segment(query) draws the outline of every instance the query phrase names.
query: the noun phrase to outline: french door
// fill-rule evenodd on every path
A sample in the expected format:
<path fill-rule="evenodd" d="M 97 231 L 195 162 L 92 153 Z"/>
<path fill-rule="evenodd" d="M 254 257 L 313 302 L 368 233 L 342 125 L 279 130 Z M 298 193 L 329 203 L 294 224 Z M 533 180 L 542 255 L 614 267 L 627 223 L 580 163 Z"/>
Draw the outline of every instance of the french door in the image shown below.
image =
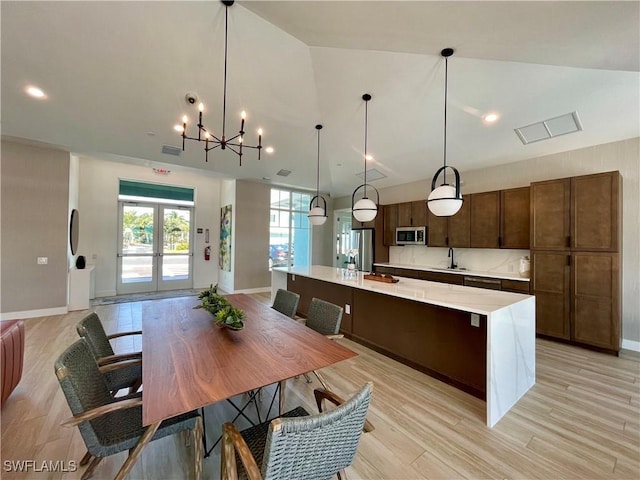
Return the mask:
<path fill-rule="evenodd" d="M 119 201 L 119 224 L 117 264 L 117 293 L 121 294 L 192 288 L 192 266 L 193 262 L 192 241 L 193 236 L 191 227 L 194 208 L 153 203 Z"/>

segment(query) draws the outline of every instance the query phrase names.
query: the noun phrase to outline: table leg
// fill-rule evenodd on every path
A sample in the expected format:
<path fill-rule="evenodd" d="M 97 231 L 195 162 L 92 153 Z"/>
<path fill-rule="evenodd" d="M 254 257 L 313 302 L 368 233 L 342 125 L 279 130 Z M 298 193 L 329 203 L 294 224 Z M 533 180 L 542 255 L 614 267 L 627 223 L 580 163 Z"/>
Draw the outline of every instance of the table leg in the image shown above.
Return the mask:
<path fill-rule="evenodd" d="M 285 403 L 286 380 L 283 380 L 279 382 L 279 415 L 281 415 L 284 413 Z"/>

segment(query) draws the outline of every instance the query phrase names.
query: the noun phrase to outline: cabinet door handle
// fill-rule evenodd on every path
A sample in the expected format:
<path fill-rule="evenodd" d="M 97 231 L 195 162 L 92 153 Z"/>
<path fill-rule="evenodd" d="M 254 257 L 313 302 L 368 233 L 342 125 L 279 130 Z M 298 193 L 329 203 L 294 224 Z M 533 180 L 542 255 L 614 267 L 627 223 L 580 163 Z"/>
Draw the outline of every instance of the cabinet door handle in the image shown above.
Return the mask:
<path fill-rule="evenodd" d="M 502 237 L 500 236 L 498 236 L 498 246 L 501 247 L 502 245 Z"/>
<path fill-rule="evenodd" d="M 449 243 L 449 239 L 448 235 L 445 239 L 445 243 L 448 247 Z"/>
<path fill-rule="evenodd" d="M 571 255 L 567 255 L 567 266 L 571 266 Z"/>
<path fill-rule="evenodd" d="M 566 239 L 566 247 L 571 247 L 571 236 L 567 236 Z"/>

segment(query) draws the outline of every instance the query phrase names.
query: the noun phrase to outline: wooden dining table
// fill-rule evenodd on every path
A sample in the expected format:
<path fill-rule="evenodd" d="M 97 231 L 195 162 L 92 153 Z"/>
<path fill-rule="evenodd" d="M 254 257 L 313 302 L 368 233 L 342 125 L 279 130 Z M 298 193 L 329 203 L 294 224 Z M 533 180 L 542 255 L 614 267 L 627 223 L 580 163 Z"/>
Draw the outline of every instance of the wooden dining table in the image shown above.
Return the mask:
<path fill-rule="evenodd" d="M 235 308 L 243 309 L 245 327 L 239 331 L 217 326 L 212 314 L 203 309 L 196 308 L 200 303 L 196 296 L 144 302 L 142 308 L 142 323 L 143 425 L 156 428 L 162 420 L 228 399 L 234 396 L 280 382 L 280 409 L 284 406 L 285 380 L 354 357 L 356 353 L 273 309 L 266 304 L 244 294 L 232 294 L 225 296 Z"/>

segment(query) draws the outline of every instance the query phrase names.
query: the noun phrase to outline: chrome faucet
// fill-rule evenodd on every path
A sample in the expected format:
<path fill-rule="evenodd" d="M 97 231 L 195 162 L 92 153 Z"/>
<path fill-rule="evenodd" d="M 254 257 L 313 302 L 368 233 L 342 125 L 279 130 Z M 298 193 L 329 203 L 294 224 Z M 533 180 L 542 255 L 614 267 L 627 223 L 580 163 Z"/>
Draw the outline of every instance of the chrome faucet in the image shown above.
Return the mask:
<path fill-rule="evenodd" d="M 454 259 L 454 249 L 450 247 L 448 250 L 448 258 L 451 258 L 451 260 L 450 264 L 448 268 L 453 269 L 457 268 L 457 264 L 455 264 Z"/>

